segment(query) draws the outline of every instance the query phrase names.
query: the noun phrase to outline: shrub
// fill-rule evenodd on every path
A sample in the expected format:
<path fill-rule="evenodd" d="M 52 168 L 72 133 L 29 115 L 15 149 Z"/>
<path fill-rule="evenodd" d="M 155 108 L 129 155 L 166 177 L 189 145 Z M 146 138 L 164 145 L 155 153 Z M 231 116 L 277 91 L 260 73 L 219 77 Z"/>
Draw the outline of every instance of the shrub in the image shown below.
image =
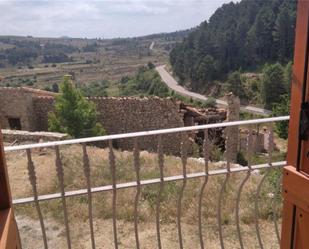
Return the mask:
<path fill-rule="evenodd" d="M 238 152 L 237 155 L 237 163 L 243 166 L 247 166 L 248 164 L 248 162 L 242 152 Z"/>
<path fill-rule="evenodd" d="M 202 107 L 205 108 L 215 108 L 216 106 L 216 100 L 214 98 L 210 97 L 205 101 L 203 102 Z"/>

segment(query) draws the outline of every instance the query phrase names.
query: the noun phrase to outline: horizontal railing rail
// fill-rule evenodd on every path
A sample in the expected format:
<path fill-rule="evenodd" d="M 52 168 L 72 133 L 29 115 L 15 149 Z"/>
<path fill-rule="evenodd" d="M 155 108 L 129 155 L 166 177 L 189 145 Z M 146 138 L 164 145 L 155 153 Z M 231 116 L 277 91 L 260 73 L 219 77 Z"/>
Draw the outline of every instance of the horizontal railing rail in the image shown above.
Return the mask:
<path fill-rule="evenodd" d="M 44 148 L 57 146 L 74 144 L 83 143 L 87 143 L 112 140 L 139 137 L 168 134 L 183 132 L 195 131 L 208 129 L 223 128 L 235 126 L 249 125 L 285 121 L 289 120 L 290 116 L 282 116 L 269 118 L 246 120 L 242 121 L 237 121 L 221 123 L 216 123 L 204 125 L 192 126 L 164 129 L 148 131 L 137 132 L 120 134 L 113 135 L 109 135 L 93 137 L 76 139 L 70 139 L 62 141 L 48 142 L 44 143 L 28 144 L 23 145 L 11 146 L 4 147 L 5 152 L 38 148 Z"/>
<path fill-rule="evenodd" d="M 282 168 L 287 164 L 284 160 L 273 161 L 274 145 L 273 123 L 289 120 L 289 116 L 277 117 L 194 126 L 129 133 L 42 143 L 11 146 L 5 147 L 5 152 L 9 153 L 21 151 L 26 151 L 27 169 L 33 196 L 28 197 L 14 198 L 13 203 L 16 207 L 34 202 L 40 224 L 44 249 L 48 248 L 48 238 L 41 206 L 42 202 L 58 199 L 62 204 L 63 215 L 67 247 L 71 248 L 73 244 L 73 239 L 70 232 L 69 209 L 66 202 L 68 197 L 87 196 L 91 248 L 101 247 L 96 241 L 93 212 L 93 194 L 107 192 L 112 193 L 111 206 L 111 214 L 113 232 L 114 248 L 119 248 L 119 241 L 117 211 L 119 207 L 117 206 L 118 190 L 132 188 L 136 190 L 133 200 L 134 205 L 133 218 L 135 241 L 135 248 L 139 248 L 142 241 L 140 237 L 139 205 L 141 200 L 143 187 L 155 185 L 159 186 L 155 200 L 155 215 L 157 247 L 163 248 L 160 217 L 163 192 L 166 183 L 180 182 L 181 187 L 175 194 L 177 198 L 177 210 L 175 210 L 179 248 L 185 248 L 184 232 L 183 215 L 185 192 L 191 180 L 195 179 L 201 181 L 198 197 L 197 211 L 199 247 L 203 249 L 207 247 L 205 243 L 205 226 L 203 222 L 203 201 L 209 180 L 216 176 L 224 177 L 220 183 L 216 208 L 216 214 L 219 242 L 220 248 L 228 248 L 225 239 L 223 213 L 225 195 L 232 177 L 238 173 L 242 173 L 246 175 L 239 179 L 239 184 L 236 188 L 235 213 L 236 231 L 239 248 L 245 248 L 241 217 L 241 197 L 247 183 L 252 175 L 258 175 L 255 192 L 253 197 L 254 209 L 254 221 L 257 243 L 260 248 L 265 247 L 260 227 L 260 200 L 263 186 L 271 171 Z M 37 163 L 33 155 L 38 148 L 40 150 L 44 148 L 51 148 L 47 153 L 55 155 L 55 165 L 60 192 L 45 194 L 40 194 L 38 190 L 38 176 L 36 171 Z M 86 187 L 69 191 L 65 190 L 64 164 L 60 147 L 66 145 L 76 145 L 81 146 L 81 162 Z M 104 150 L 108 151 L 108 168 L 111 179 L 109 183 L 94 187 L 91 170 L 91 158 L 87 148 L 91 143 L 105 141 Z M 113 140 L 132 139 L 132 160 L 134 175 L 134 180 L 126 180 L 118 183 L 117 174 L 118 167 Z M 170 175 L 164 175 L 165 161 L 165 156 L 162 139 L 164 135 L 181 134 L 180 153 L 181 173 Z M 158 170 L 156 176 L 145 180 L 141 172 L 148 165 L 142 165 L 139 144 L 140 137 L 157 136 L 157 149 L 156 153 Z M 244 126 L 248 129 L 246 141 L 247 151 L 247 165 L 243 166 L 233 163 L 230 158 L 231 148 L 235 142 L 231 139 L 232 132 L 238 132 L 238 126 Z M 209 131 L 218 128 L 224 128 L 224 135 L 225 147 L 223 167 L 213 169 L 209 167 L 212 142 L 209 137 Z M 253 133 L 252 125 L 264 124 L 268 125 L 267 152 L 263 154 L 267 163 L 253 164 Z M 191 172 L 188 162 L 189 154 L 189 147 L 188 136 L 197 131 L 204 131 L 203 143 L 201 146 L 203 155 L 202 170 Z M 275 196 L 271 207 L 275 236 L 278 242 L 280 241 L 279 230 L 279 215 L 276 208 Z M 280 177 L 275 182 L 276 187 L 275 191 L 278 195 L 280 187 Z M 25 154 L 19 153 L 20 157 Z"/>

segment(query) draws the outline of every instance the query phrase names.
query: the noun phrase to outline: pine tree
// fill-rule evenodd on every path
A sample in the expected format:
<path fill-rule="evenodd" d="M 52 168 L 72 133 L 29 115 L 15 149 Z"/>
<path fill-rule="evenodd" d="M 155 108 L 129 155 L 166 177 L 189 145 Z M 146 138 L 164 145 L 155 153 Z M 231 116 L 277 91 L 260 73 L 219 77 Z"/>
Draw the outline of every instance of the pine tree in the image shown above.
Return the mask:
<path fill-rule="evenodd" d="M 234 71 L 236 72 L 231 73 L 228 78 L 227 85 L 228 91 L 232 92 L 232 93 L 240 98 L 241 98 L 244 93 L 241 80 L 241 76 L 239 71 Z"/>
<path fill-rule="evenodd" d="M 191 32 L 187 38 L 181 43 L 177 44 L 170 54 L 170 60 L 174 73 L 179 77 L 181 84 L 186 83 L 194 89 L 203 91 L 209 82 L 204 80 L 204 75 L 200 72 L 203 65 L 203 59 L 208 55 L 212 57 L 215 62 L 216 75 L 212 80 L 225 80 L 227 75 L 233 71 L 242 68 L 246 71 L 257 70 L 266 63 L 274 63 L 278 61 L 285 64 L 292 59 L 294 38 L 294 34 L 296 15 L 296 5 L 297 1 L 285 0 L 243 0 L 238 3 L 230 3 L 222 5 L 208 20 L 204 22 Z"/>
<path fill-rule="evenodd" d="M 202 61 L 199 65 L 197 72 L 198 80 L 201 83 L 194 88 L 200 88 L 204 86 L 208 86 L 214 78 L 216 71 L 215 66 L 215 62 L 212 56 L 208 55 L 202 60 Z"/>
<path fill-rule="evenodd" d="M 285 4 L 281 8 L 276 20 L 273 35 L 275 44 L 276 44 L 277 49 L 278 53 L 277 53 L 279 61 L 281 62 L 285 62 L 292 59 L 293 48 L 294 34 L 295 30 L 294 19 L 291 12 Z"/>
<path fill-rule="evenodd" d="M 290 109 L 290 99 L 289 95 L 285 94 L 283 95 L 281 95 L 279 100 L 278 103 L 275 104 L 273 108 L 273 114 L 274 116 L 278 116 L 289 115 Z M 276 131 L 280 138 L 287 139 L 288 137 L 288 121 L 282 121 L 280 122 L 276 122 Z"/>
<path fill-rule="evenodd" d="M 286 94 L 286 89 L 284 81 L 284 71 L 282 66 L 278 63 L 270 65 L 266 65 L 263 71 L 264 75 L 263 74 L 262 85 L 262 92 L 263 102 L 265 103 L 265 107 L 271 109 L 275 103 L 278 103 L 281 95 Z"/>
<path fill-rule="evenodd" d="M 63 81 L 60 87 L 60 94 L 56 98 L 55 108 L 55 112 L 49 113 L 48 122 L 49 130 L 55 132 L 59 132 L 66 133 L 76 138 L 95 136 L 103 135 L 105 132 L 103 128 L 96 120 L 97 114 L 94 103 L 89 101 L 84 97 L 82 95 L 80 91 L 74 87 L 72 82 L 69 76 L 65 76 Z"/>

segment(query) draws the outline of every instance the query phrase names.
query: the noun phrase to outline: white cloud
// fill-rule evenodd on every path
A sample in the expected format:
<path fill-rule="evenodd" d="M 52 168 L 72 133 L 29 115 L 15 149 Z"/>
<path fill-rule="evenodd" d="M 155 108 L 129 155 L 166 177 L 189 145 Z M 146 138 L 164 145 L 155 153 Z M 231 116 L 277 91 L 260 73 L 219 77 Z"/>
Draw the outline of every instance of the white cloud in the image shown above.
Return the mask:
<path fill-rule="evenodd" d="M 44 36 L 53 36 L 53 37 L 65 35 L 76 37 L 120 37 L 135 36 L 160 32 L 168 32 L 192 27 L 209 18 L 212 13 L 222 4 L 230 0 L 0 0 L 0 8 L 1 12 L 0 19 L 0 35 L 4 34 Z"/>

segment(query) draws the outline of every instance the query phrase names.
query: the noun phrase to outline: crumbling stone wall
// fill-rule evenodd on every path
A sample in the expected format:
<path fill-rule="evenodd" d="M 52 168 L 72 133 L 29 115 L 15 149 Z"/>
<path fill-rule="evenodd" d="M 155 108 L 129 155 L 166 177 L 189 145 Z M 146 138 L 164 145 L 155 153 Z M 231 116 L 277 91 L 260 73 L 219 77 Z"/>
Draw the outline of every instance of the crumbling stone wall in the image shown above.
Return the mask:
<path fill-rule="evenodd" d="M 34 108 L 33 100 L 38 96 L 42 97 L 44 96 L 52 98 L 56 94 L 41 90 L 24 87 L 17 88 L 7 87 L 2 87 L 0 90 L 0 124 L 2 128 L 10 128 L 9 122 L 9 118 L 13 118 L 20 119 L 21 127 L 22 130 L 34 131 L 38 130 L 36 115 L 36 111 Z"/>
<path fill-rule="evenodd" d="M 2 129 L 1 131 L 3 136 L 3 140 L 6 142 L 10 142 L 11 143 L 16 141 L 17 143 L 24 142 L 32 142 L 37 143 L 41 140 L 42 141 L 58 141 L 66 139 L 69 137 L 67 134 L 58 133 L 50 132 L 36 132 L 22 131 L 12 130 Z"/>
<path fill-rule="evenodd" d="M 226 159 L 227 159 L 231 162 L 232 162 L 236 163 L 237 159 L 239 140 L 239 127 L 237 126 L 232 126 L 225 129 L 226 143 L 226 148 L 229 148 L 225 154 Z M 240 102 L 239 98 L 235 96 L 231 93 L 230 93 L 226 95 L 226 99 L 228 104 L 227 115 L 227 120 L 228 122 L 237 121 L 239 120 L 240 110 Z"/>
<path fill-rule="evenodd" d="M 135 132 L 168 128 L 180 127 L 184 127 L 183 116 L 179 111 L 179 105 L 170 99 L 152 98 L 136 98 L 132 97 L 124 98 L 97 98 L 89 98 L 97 105 L 98 120 L 106 130 L 108 134 L 114 134 Z M 0 91 L 7 98 L 0 98 L 1 110 L 3 109 L 6 113 L 15 114 L 22 119 L 22 129 L 30 131 L 48 131 L 48 113 L 54 111 L 55 98 L 52 96 L 29 93 L 22 88 L 9 89 L 10 93 L 5 92 L 2 87 Z M 171 154 L 179 154 L 180 146 L 180 134 L 173 134 L 171 135 L 163 135 L 162 139 L 163 143 L 164 151 Z M 141 150 L 157 151 L 157 137 L 144 137 L 139 139 L 139 146 Z M 115 147 L 122 149 L 132 149 L 133 139 L 124 139 L 114 142 Z M 1 122 L 6 122 L 5 114 L 1 113 Z M 0 124 L 4 128 L 9 128 L 7 124 Z M 7 102 L 7 105 L 3 104 Z"/>
<path fill-rule="evenodd" d="M 183 127 L 184 125 L 182 114 L 180 114 L 178 105 L 171 99 L 163 99 L 155 97 L 151 98 L 136 98 L 132 97 L 116 98 L 106 98 L 90 98 L 96 104 L 98 113 L 98 120 L 106 130 L 108 134 L 125 133 L 179 127 Z M 163 148 L 165 153 L 174 154 L 179 154 L 180 150 L 181 137 L 180 134 L 170 134 L 162 136 Z M 139 148 L 145 150 L 156 151 L 158 142 L 156 136 L 147 137 L 142 137 L 138 139 Z M 122 139 L 113 144 L 122 149 L 131 149 L 133 144 L 133 139 Z"/>
<path fill-rule="evenodd" d="M 172 128 L 185 126 L 184 121 L 184 115 L 197 115 L 197 112 L 187 109 L 185 111 L 181 108 L 179 103 L 169 98 L 163 99 L 157 97 L 145 98 L 125 97 L 121 98 L 105 97 L 94 97 L 89 99 L 97 105 L 98 120 L 106 130 L 108 134 L 114 134 Z M 55 94 L 49 92 L 28 88 L 0 88 L 0 119 L 2 128 L 9 128 L 7 117 L 12 116 L 21 119 L 22 129 L 30 131 L 48 131 L 48 113 L 54 111 L 55 98 Z M 163 148 L 165 153 L 172 154 L 180 154 L 181 134 L 174 134 L 162 135 Z M 146 136 L 138 139 L 140 150 L 157 151 L 158 136 Z M 208 118 L 219 118 L 220 120 L 226 116 L 224 112 L 217 114 L 208 115 L 208 113 L 200 114 L 195 118 L 196 122 L 208 123 Z M 123 149 L 132 149 L 133 145 L 133 139 L 125 139 L 114 142 L 114 146 Z M 203 121 L 199 120 L 203 115 Z M 191 141 L 195 140 L 191 138 Z"/>
<path fill-rule="evenodd" d="M 54 111 L 54 105 L 55 101 L 54 97 L 41 96 L 33 98 L 33 106 L 35 115 L 36 125 L 36 130 L 39 131 L 47 131 L 48 129 L 48 113 Z"/>

